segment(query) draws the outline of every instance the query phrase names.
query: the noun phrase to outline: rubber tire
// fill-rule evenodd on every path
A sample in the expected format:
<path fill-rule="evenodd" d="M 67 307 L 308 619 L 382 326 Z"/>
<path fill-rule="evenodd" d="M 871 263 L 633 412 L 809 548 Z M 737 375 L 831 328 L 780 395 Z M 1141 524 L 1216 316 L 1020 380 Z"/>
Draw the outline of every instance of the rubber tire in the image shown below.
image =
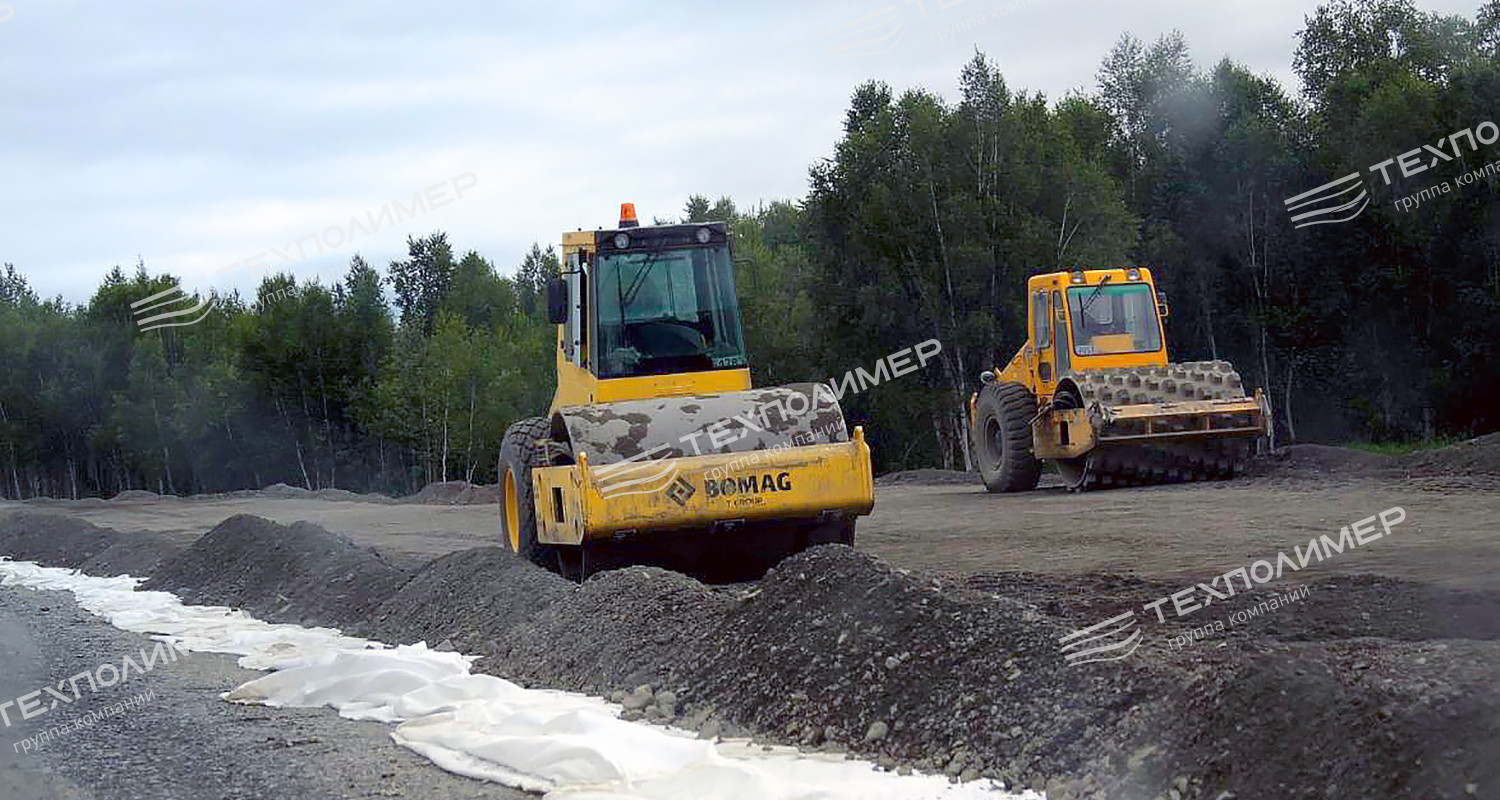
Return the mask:
<path fill-rule="evenodd" d="M 1027 491 L 1036 488 L 1041 474 L 1041 463 L 1034 457 L 1031 422 L 1037 411 L 1036 397 L 1025 386 L 1016 383 L 992 381 L 981 389 L 976 405 L 976 418 L 972 438 L 980 475 L 988 491 L 995 492 Z"/>
<path fill-rule="evenodd" d="M 535 467 L 550 466 L 549 449 L 546 443 L 550 438 L 550 420 L 537 417 L 524 419 L 509 426 L 502 442 L 498 471 L 501 491 L 499 516 L 502 543 L 514 552 L 538 565 L 555 572 L 560 571 L 562 566 L 555 547 L 538 543 L 535 505 L 532 491 L 531 470 Z M 509 495 L 512 479 L 517 507 L 517 544 L 511 541 Z"/>
<path fill-rule="evenodd" d="M 842 519 L 821 524 L 808 533 L 807 540 L 808 547 L 824 544 L 841 544 L 852 547 L 855 540 L 855 519 Z"/>

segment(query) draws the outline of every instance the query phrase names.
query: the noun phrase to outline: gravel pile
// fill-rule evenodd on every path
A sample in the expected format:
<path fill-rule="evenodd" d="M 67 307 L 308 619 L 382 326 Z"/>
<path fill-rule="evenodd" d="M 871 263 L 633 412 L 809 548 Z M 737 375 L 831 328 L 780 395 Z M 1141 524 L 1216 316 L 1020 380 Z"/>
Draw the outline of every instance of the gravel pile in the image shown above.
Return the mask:
<path fill-rule="evenodd" d="M 26 510 L 14 512 L 0 519 L 0 554 L 18 561 L 33 561 L 46 566 L 78 568 L 113 545 L 118 535 L 114 531 L 97 527 L 87 522 L 51 513 Z"/>
<path fill-rule="evenodd" d="M 416 494 L 404 499 L 404 502 L 437 505 L 456 505 L 497 504 L 499 500 L 499 485 L 476 485 L 463 481 L 447 481 L 427 484 Z"/>
<path fill-rule="evenodd" d="M 77 567 L 83 573 L 97 576 L 110 577 L 121 575 L 145 577 L 152 575 L 159 565 L 184 553 L 190 544 L 179 537 L 150 532 L 138 532 L 126 534 L 114 534 L 110 545 Z"/>
<path fill-rule="evenodd" d="M 118 502 L 156 502 L 162 500 L 164 496 L 155 492 L 143 490 L 125 490 L 110 498 L 111 501 Z"/>
<path fill-rule="evenodd" d="M 148 587 L 176 591 L 190 602 L 233 605 L 269 619 L 343 627 L 391 641 L 423 641 L 480 655 L 479 669 L 527 684 L 605 694 L 625 705 L 627 717 L 668 722 L 706 736 L 752 734 L 760 740 L 861 755 L 898 771 L 914 768 L 967 779 L 985 776 L 1048 792 L 1049 798 L 1417 798 L 1498 796 L 1500 765 L 1500 597 L 1368 576 L 1318 576 L 1298 606 L 1180 649 L 1163 645 L 1177 629 L 1141 615 L 1142 646 L 1126 660 L 1069 666 L 1059 650 L 1058 637 L 1179 589 L 1181 584 L 1110 575 L 1058 576 L 1012 573 L 968 577 L 962 583 L 904 571 L 844 546 L 820 546 L 786 560 L 758 583 L 710 588 L 677 573 L 642 566 L 603 573 L 576 588 L 496 548 L 480 548 L 439 558 L 410 579 L 377 555 L 311 524 L 280 526 L 253 516 L 229 518 L 178 556 L 162 561 Z M 0 521 L 0 552 L 59 565 L 110 560 L 117 534 L 49 515 L 22 512 Z M 1256 599 L 1248 592 L 1192 621 L 1207 622 Z M 121 561 L 151 554 L 120 550 Z"/>
<path fill-rule="evenodd" d="M 330 488 L 315 490 L 312 495 L 320 500 L 351 502 L 362 502 L 382 504 L 387 504 L 396 502 L 392 497 L 379 493 L 362 494 L 342 489 Z"/>
<path fill-rule="evenodd" d="M 1473 439 L 1444 448 L 1413 452 L 1400 458 L 1399 463 L 1413 474 L 1500 475 L 1500 431 Z"/>
<path fill-rule="evenodd" d="M 657 686 L 676 682 L 681 665 L 723 629 L 725 616 L 737 603 L 728 591 L 712 589 L 687 576 L 653 567 L 632 567 L 598 574 L 578 588 L 563 595 L 529 623 L 515 627 L 492 643 L 480 668 L 500 675 L 554 687 L 603 694 L 648 684 Z"/>
<path fill-rule="evenodd" d="M 294 486 L 279 482 L 264 488 L 257 493 L 252 492 L 249 496 L 258 497 L 304 499 L 313 497 L 314 493 L 306 488 Z"/>
<path fill-rule="evenodd" d="M 845 546 L 824 546 L 793 556 L 756 584 L 710 588 L 675 573 L 644 566 L 602 573 L 571 593 L 560 594 L 544 612 L 498 636 L 479 666 L 483 670 L 528 683 L 608 695 L 627 707 L 627 716 L 671 722 L 706 735 L 754 733 L 759 739 L 837 752 L 857 752 L 894 769 L 920 769 L 968 779 L 986 776 L 1043 789 L 1047 777 L 1083 768 L 1086 751 L 1076 746 L 1104 736 L 1130 710 L 1129 698 L 1170 693 L 1150 671 L 1122 664 L 1107 670 L 1065 668 L 1055 638 L 1065 631 L 1024 602 L 965 590 L 960 586 L 900 571 Z"/>
<path fill-rule="evenodd" d="M 410 577 L 374 551 L 359 548 L 344 538 L 304 521 L 286 527 L 259 517 L 242 514 L 229 518 L 195 541 L 184 553 L 161 564 L 143 589 L 176 592 L 188 603 L 235 606 L 267 620 L 308 625 L 329 625 L 342 628 L 368 622 L 381 602 L 394 594 Z"/>
<path fill-rule="evenodd" d="M 1251 472 L 1261 474 L 1273 474 L 1282 472 L 1305 473 L 1332 473 L 1334 477 L 1373 474 L 1396 467 L 1396 459 L 1391 456 L 1356 449 L 1316 444 L 1298 444 L 1285 447 L 1255 460 Z"/>
<path fill-rule="evenodd" d="M 1353 639 L 1327 643 L 1258 643 L 1196 653 L 1183 668 L 1189 678 L 1176 697 L 1154 700 L 1151 711 L 1157 750 L 1171 754 L 1191 790 L 1182 796 L 1215 798 L 1218 786 L 1234 786 L 1238 797 L 1330 798 L 1492 798 L 1500 784 L 1500 699 L 1496 686 L 1500 646 L 1493 642 L 1394 642 L 1378 639 Z M 1163 784 L 1137 780 L 1121 784 L 1147 798 Z"/>
<path fill-rule="evenodd" d="M 577 591 L 578 586 L 496 547 L 484 547 L 453 553 L 430 562 L 373 612 L 367 635 L 389 643 L 407 644 L 423 641 L 435 647 L 447 641 L 453 648 L 466 653 L 481 653 L 487 643 L 547 610 L 560 596 Z"/>
<path fill-rule="evenodd" d="M 903 764 L 964 779 L 985 776 L 1042 789 L 1047 777 L 1081 767 L 1079 744 L 1094 736 L 1124 710 L 1119 700 L 1158 687 L 1149 673 L 1124 664 L 1106 671 L 1065 668 L 1056 640 L 1065 631 L 1024 601 L 969 592 L 959 585 L 901 571 L 855 550 L 835 546 L 815 548 L 785 561 L 762 580 L 758 593 L 744 602 L 704 641 L 676 693 L 689 708 L 709 703 L 735 723 L 805 745 L 851 749 L 890 766 Z"/>

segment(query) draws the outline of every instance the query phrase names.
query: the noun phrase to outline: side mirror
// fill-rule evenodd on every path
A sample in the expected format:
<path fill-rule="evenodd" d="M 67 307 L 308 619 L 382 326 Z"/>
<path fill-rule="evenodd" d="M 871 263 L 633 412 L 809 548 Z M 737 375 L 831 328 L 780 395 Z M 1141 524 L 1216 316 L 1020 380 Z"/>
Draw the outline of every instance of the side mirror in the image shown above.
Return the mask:
<path fill-rule="evenodd" d="M 566 280 L 561 277 L 550 278 L 547 284 L 547 301 L 549 322 L 553 324 L 562 324 L 567 322 L 569 316 L 568 301 L 568 286 Z"/>
<path fill-rule="evenodd" d="M 1169 316 L 1169 307 L 1164 301 L 1157 304 L 1157 311 L 1160 318 L 1164 319 Z"/>

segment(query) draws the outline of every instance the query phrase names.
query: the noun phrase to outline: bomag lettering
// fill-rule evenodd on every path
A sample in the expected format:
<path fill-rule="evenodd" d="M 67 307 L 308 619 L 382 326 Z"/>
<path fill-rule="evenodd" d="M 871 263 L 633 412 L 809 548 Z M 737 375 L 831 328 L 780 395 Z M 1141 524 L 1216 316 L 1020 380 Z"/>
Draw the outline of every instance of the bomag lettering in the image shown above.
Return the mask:
<path fill-rule="evenodd" d="M 746 494 L 756 494 L 791 490 L 793 486 L 788 472 L 781 472 L 720 479 L 709 479 L 705 481 L 705 492 L 708 497 L 730 496 Z"/>

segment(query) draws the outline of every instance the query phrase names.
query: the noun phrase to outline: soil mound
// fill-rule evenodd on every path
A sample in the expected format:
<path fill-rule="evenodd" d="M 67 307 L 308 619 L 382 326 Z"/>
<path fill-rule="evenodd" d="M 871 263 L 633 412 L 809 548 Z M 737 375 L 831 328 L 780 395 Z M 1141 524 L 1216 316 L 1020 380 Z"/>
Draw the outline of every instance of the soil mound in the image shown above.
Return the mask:
<path fill-rule="evenodd" d="M 707 587 L 692 578 L 655 567 L 637 566 L 598 574 L 573 591 L 563 593 L 529 624 L 514 629 L 495 643 L 489 663 L 496 673 L 567 689 L 607 694 L 609 690 L 672 683 L 681 662 L 721 629 L 723 616 L 736 604 L 731 595 Z"/>
<path fill-rule="evenodd" d="M 1271 471 L 1330 473 L 1336 475 L 1358 475 L 1375 473 L 1383 469 L 1395 466 L 1397 460 L 1392 456 L 1355 449 L 1317 444 L 1297 444 L 1281 448 L 1260 462 Z"/>
<path fill-rule="evenodd" d="M 464 481 L 446 481 L 426 484 L 416 495 L 408 499 L 414 502 L 425 504 L 451 504 L 470 484 Z"/>
<path fill-rule="evenodd" d="M 187 549 L 188 545 L 165 535 L 149 532 L 116 534 L 112 544 L 83 563 L 78 569 L 85 574 L 107 577 L 126 575 L 145 578 L 151 576 L 161 563 L 179 555 Z"/>
<path fill-rule="evenodd" d="M 498 504 L 500 499 L 500 487 L 496 485 L 472 485 L 469 489 L 460 494 L 457 504 L 466 505 L 491 504 Z"/>
<path fill-rule="evenodd" d="M 951 485 L 955 484 L 976 485 L 980 482 L 977 474 L 962 471 L 935 469 L 916 469 L 886 473 L 875 478 L 875 485 L 880 486 L 903 485 Z"/>
<path fill-rule="evenodd" d="M 758 594 L 731 613 L 723 626 L 704 635 L 711 639 L 689 669 L 693 683 L 678 692 L 690 702 L 711 702 L 741 725 L 773 730 L 801 744 L 836 743 L 954 775 L 989 775 L 1040 787 L 1045 776 L 1078 764 L 1059 763 L 1083 754 L 1070 745 L 1091 725 L 1105 726 L 1122 712 L 1118 698 L 1140 692 L 1143 672 L 1119 662 L 1108 671 L 1066 670 L 1056 639 L 1066 632 L 1023 601 L 968 592 L 958 585 L 907 573 L 847 547 L 824 545 L 788 559 L 765 577 Z"/>
<path fill-rule="evenodd" d="M 436 505 L 459 505 L 494 504 L 499 502 L 499 485 L 476 485 L 463 481 L 447 481 L 427 484 L 416 494 L 406 499 L 407 502 Z"/>
<path fill-rule="evenodd" d="M 163 500 L 163 495 L 154 492 L 143 490 L 126 490 L 119 493 L 110 499 L 116 502 L 153 502 Z"/>
<path fill-rule="evenodd" d="M 377 605 L 397 592 L 410 576 L 373 551 L 360 548 L 343 537 L 302 521 L 286 527 L 259 517 L 240 514 L 225 520 L 180 555 L 161 564 L 144 589 L 176 592 L 188 603 L 235 606 L 267 620 L 301 624 L 345 627 L 369 621 Z"/>
<path fill-rule="evenodd" d="M 560 596 L 576 590 L 577 586 L 498 547 L 483 547 L 449 554 L 431 562 L 374 611 L 369 635 L 384 642 L 405 644 L 423 641 L 434 647 L 448 640 L 459 652 L 484 653 L 486 643 L 501 637 L 516 626 L 529 621 L 549 607 Z"/>
<path fill-rule="evenodd" d="M 252 496 L 275 498 L 286 498 L 299 499 L 313 496 L 313 492 L 301 487 L 295 487 L 279 482 L 263 488 L 258 494 L 252 492 Z"/>
<path fill-rule="evenodd" d="M 14 512 L 0 519 L 0 554 L 18 561 L 32 561 L 45 566 L 71 568 L 78 568 L 111 546 L 119 535 L 112 531 L 97 527 L 88 522 L 52 513 L 26 510 Z"/>
<path fill-rule="evenodd" d="M 1460 639 L 1500 640 L 1500 593 L 1455 588 L 1387 576 L 1362 574 L 1333 574 L 1301 579 L 1293 578 L 1217 601 L 1214 605 L 1179 622 L 1171 618 L 1154 630 L 1158 642 L 1217 620 L 1227 623 L 1227 616 L 1294 589 L 1305 588 L 1309 597 L 1288 612 L 1248 619 L 1214 636 L 1210 647 L 1228 638 L 1325 642 L 1368 637 L 1412 641 Z M 1031 573 L 989 573 L 966 576 L 964 585 L 973 590 L 996 593 L 1030 602 L 1046 616 L 1074 629 L 1146 606 L 1183 588 L 1188 582 L 1141 578 L 1103 573 L 1058 575 Z"/>
<path fill-rule="evenodd" d="M 1493 664 L 1500 651 L 1495 642 L 1399 642 L 1353 639 L 1327 645 L 1288 643 L 1205 651 L 1191 658 L 1191 676 L 1173 697 L 1155 699 L 1150 714 L 1158 726 L 1153 747 L 1172 755 L 1176 770 L 1164 771 L 1169 763 L 1158 763 L 1121 787 L 1146 793 L 1183 775 L 1191 788 L 1203 787 L 1202 797 L 1213 797 L 1221 786 L 1233 786 L 1239 797 L 1281 797 L 1420 798 L 1489 796 L 1483 787 L 1500 786 L 1500 772 L 1493 757 L 1500 742 L 1500 697 L 1496 691 Z M 1319 787 L 1315 790 L 1288 793 L 1288 787 Z"/>
<path fill-rule="evenodd" d="M 322 500 L 351 502 L 388 503 L 395 502 L 389 497 L 379 493 L 362 494 L 343 489 L 325 488 L 313 491 L 313 496 Z"/>
<path fill-rule="evenodd" d="M 1460 474 L 1467 475 L 1500 475 L 1500 431 L 1476 438 L 1444 448 L 1413 452 L 1400 458 L 1399 463 L 1413 474 L 1424 475 Z"/>

